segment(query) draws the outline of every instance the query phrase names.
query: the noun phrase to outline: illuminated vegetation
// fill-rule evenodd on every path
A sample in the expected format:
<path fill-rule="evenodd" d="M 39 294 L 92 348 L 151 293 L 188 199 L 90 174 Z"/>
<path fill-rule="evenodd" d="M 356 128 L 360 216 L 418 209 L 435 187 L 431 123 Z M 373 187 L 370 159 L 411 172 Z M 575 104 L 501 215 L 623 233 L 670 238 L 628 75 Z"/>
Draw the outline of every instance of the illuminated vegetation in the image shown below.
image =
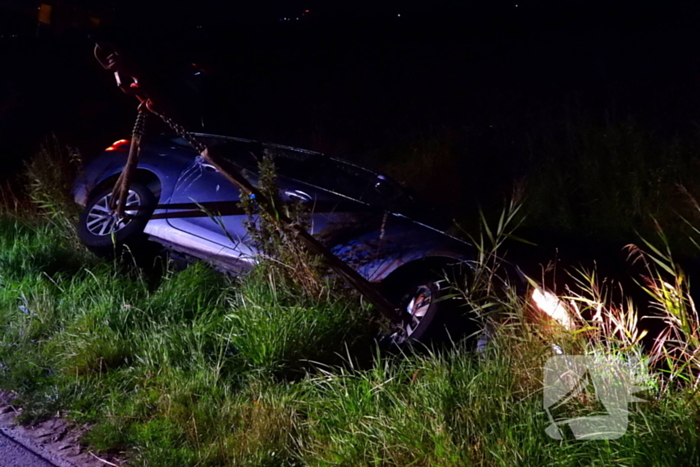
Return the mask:
<path fill-rule="evenodd" d="M 653 348 L 644 349 L 632 305 L 610 298 L 615 295 L 591 271 L 576 274 L 580 287 L 560 299 L 578 325 L 574 332 L 532 321 L 532 305 L 512 289 L 491 293 L 487 280 L 457 291 L 467 304 L 480 309 L 492 327 L 489 347 L 476 354 L 465 340 L 440 350 L 394 353 L 380 350 L 373 340 L 377 332 L 370 313 L 356 298 L 329 288 L 315 297 L 297 292 L 294 284 L 279 277 L 285 268 L 263 268 L 240 281 L 228 278 L 199 263 L 179 273 L 166 268 L 146 272 L 122 263 L 107 263 L 95 259 L 76 243 L 67 208 L 41 198 L 47 174 L 36 164 L 31 171 L 34 199 L 42 202 L 37 210 L 19 209 L 20 201 L 11 201 L 0 218 L 0 388 L 15 391 L 26 424 L 60 411 L 76 422 L 93 425 L 84 441 L 100 451 L 124 454 L 132 466 L 241 465 L 391 465 L 404 466 L 524 465 L 697 465 L 700 461 L 698 393 L 700 369 L 697 315 L 687 281 L 668 251 L 648 245 L 643 255 L 648 264 L 645 287 L 667 326 Z M 622 361 L 643 360 L 650 368 L 640 381 L 646 402 L 631 404 L 629 432 L 620 439 L 607 441 L 551 440 L 544 432 L 549 423 L 542 406 L 543 364 L 552 353 L 552 344 L 571 354 L 614 355 Z M 488 250 L 506 228 L 483 230 L 479 276 L 491 279 L 494 265 Z M 569 409 L 571 417 L 594 409 L 594 401 L 583 399 Z"/>

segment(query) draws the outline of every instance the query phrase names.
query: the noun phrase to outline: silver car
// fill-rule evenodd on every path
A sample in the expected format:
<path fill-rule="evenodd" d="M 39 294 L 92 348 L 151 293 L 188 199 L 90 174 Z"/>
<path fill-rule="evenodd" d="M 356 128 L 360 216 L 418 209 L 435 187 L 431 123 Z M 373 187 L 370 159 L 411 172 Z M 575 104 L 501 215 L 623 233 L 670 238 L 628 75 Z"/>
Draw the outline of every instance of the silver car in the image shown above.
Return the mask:
<path fill-rule="evenodd" d="M 280 197 L 283 201 L 305 203 L 310 213 L 310 232 L 336 255 L 369 281 L 378 285 L 388 298 L 408 311 L 414 318 L 405 331 L 408 340 L 425 339 L 437 326 L 430 326 L 440 309 L 446 306 L 439 298 L 444 295 L 443 270 L 456 262 L 468 259 L 471 249 L 468 244 L 409 216 L 417 208 L 412 199 L 400 185 L 387 177 L 356 165 L 313 151 L 237 138 L 204 134 L 194 134 L 199 139 L 235 164 L 245 178 L 256 185 L 259 163 L 266 154 L 275 164 Z M 179 137 L 161 136 L 143 143 L 137 171 L 126 201 L 127 218 L 120 218 L 109 207 L 112 188 L 126 163 L 129 146 L 127 139 L 116 142 L 90 163 L 75 183 L 73 193 L 76 201 L 85 207 L 79 221 L 78 232 L 85 245 L 97 254 L 111 254 L 124 245 L 137 252 L 152 248 L 154 242 L 175 253 L 203 260 L 233 273 L 241 273 L 253 267 L 260 255 L 245 228 L 247 216 L 239 205 L 240 191 Z"/>

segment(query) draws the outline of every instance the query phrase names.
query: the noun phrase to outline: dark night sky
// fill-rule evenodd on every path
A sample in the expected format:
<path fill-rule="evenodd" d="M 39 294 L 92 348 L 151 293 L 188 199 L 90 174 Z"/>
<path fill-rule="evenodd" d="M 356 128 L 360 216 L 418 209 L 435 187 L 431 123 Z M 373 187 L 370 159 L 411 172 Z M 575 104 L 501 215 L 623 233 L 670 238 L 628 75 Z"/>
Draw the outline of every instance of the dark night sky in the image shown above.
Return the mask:
<path fill-rule="evenodd" d="M 6 169 L 0 179 L 18 171 L 48 133 L 56 133 L 63 144 L 78 147 L 87 159 L 118 139 L 129 136 L 136 110 L 135 100 L 117 90 L 113 78 L 92 57 L 91 33 L 115 41 L 138 65 L 139 72 L 153 85 L 172 114 L 190 129 L 211 132 L 281 143 L 321 151 L 387 171 L 394 163 L 412 179 L 405 183 L 424 182 L 422 194 L 456 212 L 497 203 L 529 169 L 532 134 L 557 144 L 566 139 L 566 123 L 573 120 L 601 129 L 610 123 L 631 122 L 641 133 L 670 139 L 696 135 L 700 118 L 700 1 L 675 2 L 548 0 L 402 2 L 259 1 L 246 3 L 199 0 L 176 6 L 167 1 L 49 0 L 64 12 L 63 24 L 38 28 L 36 17 L 38 1 L 0 0 L 0 145 Z M 437 155 L 449 153 L 457 165 L 425 173 L 401 165 L 406 154 L 422 157 L 414 148 L 426 147 Z M 65 19 L 68 5 L 82 5 L 102 18 L 98 31 Z M 194 83 L 189 65 L 195 61 L 208 71 Z M 148 131 L 159 132 L 166 129 L 154 121 Z M 311 14 L 289 21 L 278 21 L 307 11 Z"/>
<path fill-rule="evenodd" d="M 632 20 L 646 16 L 651 17 L 673 11 L 682 13 L 685 8 L 698 2 L 685 1 L 658 2 L 625 0 L 619 1 L 585 0 L 452 0 L 416 1 L 396 0 L 372 1 L 268 0 L 249 2 L 225 2 L 218 0 L 202 0 L 186 2 L 174 2 L 160 0 L 0 0 L 0 17 L 6 18 L 13 13 L 31 13 L 42 3 L 79 6 L 95 11 L 116 11 L 135 17 L 139 16 L 156 21 L 194 22 L 204 20 L 212 23 L 247 22 L 253 19 L 274 20 L 284 17 L 299 17 L 308 9 L 315 17 L 333 21 L 363 18 L 390 18 L 399 14 L 403 17 L 424 17 L 428 16 L 447 17 L 452 15 L 481 16 L 480 20 L 489 20 L 488 15 L 497 15 L 493 20 L 498 21 L 498 16 L 517 10 L 520 15 L 532 14 L 542 17 L 552 16 L 561 17 L 581 15 L 581 21 L 596 18 L 600 20 L 616 16 Z"/>
<path fill-rule="evenodd" d="M 678 128 L 693 119 L 700 74 L 697 23 L 700 2 L 677 2 L 526 0 L 409 2 L 285 1 L 228 2 L 200 0 L 180 4 L 166 1 L 52 0 L 61 10 L 75 4 L 97 12 L 103 19 L 99 34 L 125 44 L 174 99 L 189 102 L 180 113 L 186 120 L 201 97 L 193 96 L 191 83 L 181 83 L 181 68 L 193 60 L 210 67 L 220 80 L 216 100 L 227 103 L 233 115 L 225 120 L 235 134 L 272 138 L 281 142 L 356 152 L 379 146 L 411 126 L 421 128 L 477 122 L 486 126 L 489 114 L 517 115 L 534 106 L 576 95 L 589 106 L 614 104 L 637 115 L 663 115 L 669 127 Z M 36 1 L 0 0 L 0 51 L 4 72 L 0 80 L 0 138 L 22 152 L 37 136 L 53 129 L 67 132 L 78 142 L 105 132 L 111 137 L 129 127 L 133 103 L 114 88 L 110 77 L 90 57 L 89 29 L 76 26 L 37 30 Z M 278 19 L 297 15 L 302 19 L 285 22 Z"/>

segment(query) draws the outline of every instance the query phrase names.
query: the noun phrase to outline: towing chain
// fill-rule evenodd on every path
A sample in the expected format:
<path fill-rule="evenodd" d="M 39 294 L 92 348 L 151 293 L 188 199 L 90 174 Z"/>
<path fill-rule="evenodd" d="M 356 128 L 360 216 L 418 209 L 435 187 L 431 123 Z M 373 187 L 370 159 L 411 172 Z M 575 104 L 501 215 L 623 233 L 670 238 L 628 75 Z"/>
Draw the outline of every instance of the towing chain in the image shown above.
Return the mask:
<path fill-rule="evenodd" d="M 277 223 L 290 227 L 293 233 L 309 252 L 325 259 L 334 271 L 378 308 L 388 319 L 395 323 L 405 323 L 410 322 L 411 316 L 395 308 L 386 298 L 358 273 L 336 257 L 308 233 L 305 229 L 277 210 L 273 203 L 265 197 L 229 163 L 213 154 L 209 153 L 207 147 L 181 125 L 171 118 L 155 110 L 150 99 L 145 101 L 146 107 L 155 115 L 159 117 L 176 133 L 199 153 L 207 162 L 211 164 L 227 179 L 232 183 L 244 194 L 255 198 L 262 208 L 274 217 Z"/>
<path fill-rule="evenodd" d="M 171 118 L 155 110 L 152 100 L 148 99 L 141 102 L 138 108 L 138 112 L 132 132 L 129 154 L 126 165 L 119 177 L 114 187 L 110 201 L 110 208 L 116 211 L 116 214 L 122 218 L 130 217 L 125 211 L 126 207 L 125 205 L 128 193 L 139 158 L 141 140 L 145 133 L 145 125 L 148 113 L 149 112 L 157 116 L 174 132 L 179 136 L 201 155 L 208 148 L 196 138 L 181 125 Z"/>
<path fill-rule="evenodd" d="M 157 111 L 154 107 L 151 101 L 147 101 L 147 106 L 151 113 L 157 116 L 172 130 L 200 154 L 201 154 L 208 148 L 181 125 L 171 118 Z"/>

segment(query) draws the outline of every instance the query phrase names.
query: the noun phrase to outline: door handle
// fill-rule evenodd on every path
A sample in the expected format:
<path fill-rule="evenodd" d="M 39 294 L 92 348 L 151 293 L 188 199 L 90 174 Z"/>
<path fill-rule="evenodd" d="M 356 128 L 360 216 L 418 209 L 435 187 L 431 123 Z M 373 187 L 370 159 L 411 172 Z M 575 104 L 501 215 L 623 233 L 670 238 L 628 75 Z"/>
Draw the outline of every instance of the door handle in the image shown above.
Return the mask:
<path fill-rule="evenodd" d="M 283 197 L 286 201 L 307 203 L 312 200 L 311 196 L 299 190 L 293 191 L 283 191 Z"/>

